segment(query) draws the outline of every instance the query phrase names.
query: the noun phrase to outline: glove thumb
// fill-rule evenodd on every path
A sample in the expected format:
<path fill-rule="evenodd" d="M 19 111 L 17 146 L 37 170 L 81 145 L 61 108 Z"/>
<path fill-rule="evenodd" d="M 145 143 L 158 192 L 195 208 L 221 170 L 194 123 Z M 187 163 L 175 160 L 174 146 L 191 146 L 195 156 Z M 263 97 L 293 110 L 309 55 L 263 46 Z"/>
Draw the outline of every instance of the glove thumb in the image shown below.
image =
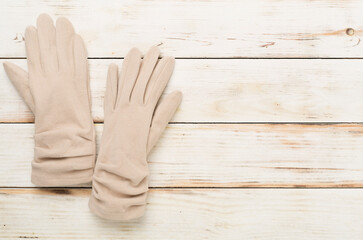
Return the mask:
<path fill-rule="evenodd" d="M 150 131 L 147 148 L 147 153 L 149 154 L 153 147 L 154 147 L 164 131 L 164 130 L 168 124 L 169 121 L 171 120 L 180 104 L 182 99 L 182 94 L 180 91 L 176 91 L 171 93 L 164 99 L 159 103 L 155 110 L 151 125 Z"/>
<path fill-rule="evenodd" d="M 9 62 L 4 62 L 3 64 L 5 71 L 20 95 L 24 100 L 33 113 L 34 113 L 34 103 L 32 95 L 30 91 L 28 77 L 28 75 L 26 71 L 16 65 Z"/>

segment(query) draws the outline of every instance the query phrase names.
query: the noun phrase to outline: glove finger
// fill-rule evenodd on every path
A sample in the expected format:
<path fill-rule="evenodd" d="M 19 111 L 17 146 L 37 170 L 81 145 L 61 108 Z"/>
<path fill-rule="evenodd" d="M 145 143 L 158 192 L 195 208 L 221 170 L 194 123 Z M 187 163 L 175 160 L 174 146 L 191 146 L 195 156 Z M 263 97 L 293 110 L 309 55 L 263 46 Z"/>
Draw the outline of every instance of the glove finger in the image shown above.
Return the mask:
<path fill-rule="evenodd" d="M 164 131 L 170 120 L 171 120 L 180 104 L 182 99 L 182 93 L 179 91 L 175 91 L 171 93 L 164 99 L 159 103 L 155 110 L 151 125 L 148 141 L 147 149 L 147 153 L 149 153 L 156 144 L 159 139 Z"/>
<path fill-rule="evenodd" d="M 75 83 L 81 93 L 86 93 L 88 97 L 89 103 L 91 103 L 91 98 L 89 82 L 89 72 L 87 55 L 87 51 L 83 41 L 81 37 L 77 34 L 75 35 L 74 44 L 74 51 L 75 71 L 76 83 Z"/>
<path fill-rule="evenodd" d="M 15 87 L 19 93 L 33 113 L 34 113 L 34 103 L 33 98 L 30 91 L 28 79 L 28 73 L 24 70 L 16 65 L 9 62 L 4 62 L 4 67 L 5 71 Z"/>
<path fill-rule="evenodd" d="M 132 93 L 132 98 L 136 100 L 138 102 L 143 104 L 144 102 L 145 89 L 146 89 L 148 82 L 154 70 L 157 63 L 160 52 L 159 48 L 153 45 L 144 57 L 141 64 L 140 71 L 139 75 L 136 81 L 134 89 Z"/>
<path fill-rule="evenodd" d="M 68 19 L 64 18 L 65 17 L 61 17 L 57 19 L 56 26 L 56 33 L 57 51 L 59 66 L 59 70 L 61 71 L 73 73 L 74 69 L 73 45 L 75 34 L 75 32 L 73 26 Z"/>
<path fill-rule="evenodd" d="M 117 99 L 118 99 L 116 105 L 119 105 L 120 100 L 121 101 L 125 102 L 129 102 L 131 95 L 131 93 L 135 84 L 140 69 L 141 59 L 141 53 L 138 49 L 134 48 L 129 51 L 129 52 L 125 58 L 122 67 L 119 85 L 118 93 L 119 95 Z"/>
<path fill-rule="evenodd" d="M 146 103 L 151 102 L 151 104 L 155 104 L 156 105 L 168 82 L 172 74 L 174 68 L 175 62 L 174 58 L 172 57 L 164 57 L 164 58 L 160 60 L 156 68 L 153 73 L 151 78 L 148 84 L 145 95 L 145 101 Z"/>
<path fill-rule="evenodd" d="M 52 20 L 50 16 L 46 14 L 41 14 L 37 20 L 37 30 L 39 42 L 40 53 L 42 66 L 43 66 L 43 70 L 47 73 L 53 72 L 58 70 L 58 64 L 56 44 L 56 30 Z"/>
<path fill-rule="evenodd" d="M 117 94 L 118 88 L 117 90 L 118 78 L 118 68 L 116 64 L 111 64 L 108 69 L 107 82 L 105 95 L 104 102 L 104 110 L 105 118 L 107 118 L 107 115 L 113 111 L 115 107 L 115 105 L 117 98 Z"/>
<path fill-rule="evenodd" d="M 88 79 L 87 81 L 89 74 L 87 56 L 87 52 L 83 39 L 77 34 L 75 35 L 74 44 L 74 50 L 75 70 L 75 74 L 76 78 L 84 80 L 81 83 L 85 86 L 89 85 L 88 84 Z"/>
<path fill-rule="evenodd" d="M 26 28 L 25 35 L 25 41 L 27 57 L 28 68 L 29 74 L 36 73 L 42 74 L 42 67 L 40 59 L 40 52 L 38 36 L 37 30 L 34 26 L 30 26 Z"/>

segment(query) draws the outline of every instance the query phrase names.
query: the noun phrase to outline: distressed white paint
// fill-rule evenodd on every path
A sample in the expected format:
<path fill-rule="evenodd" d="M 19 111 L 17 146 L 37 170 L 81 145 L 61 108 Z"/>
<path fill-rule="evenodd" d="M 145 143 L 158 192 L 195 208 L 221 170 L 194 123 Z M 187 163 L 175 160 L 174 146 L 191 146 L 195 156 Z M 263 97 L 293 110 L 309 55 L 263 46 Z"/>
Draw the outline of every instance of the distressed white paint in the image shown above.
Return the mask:
<path fill-rule="evenodd" d="M 167 130 L 149 158 L 150 164 L 150 186 L 155 187 L 266 187 L 276 186 L 283 187 L 363 187 L 363 150 L 362 146 L 363 138 L 363 132 L 360 125 L 275 125 L 261 124 L 236 125 L 174 124 L 169 126 Z M 33 186 L 30 182 L 30 163 L 33 158 L 33 124 L 0 124 L 0 186 Z M 96 129 L 99 143 L 103 125 L 97 125 Z"/>
<path fill-rule="evenodd" d="M 125 223 L 108 223 L 90 214 L 87 207 L 89 190 L 68 188 L 64 190 L 24 189 L 0 188 L 0 239 L 38 238 L 43 239 L 256 239 L 264 240 L 337 239 L 361 240 L 363 235 L 363 189 L 341 189 L 345 187 L 363 187 L 363 136 L 362 125 L 240 124 L 171 124 L 150 156 L 150 187 L 172 187 L 151 191 L 146 215 L 142 220 Z M 187 58 L 346 58 L 363 57 L 363 46 L 360 39 L 363 33 L 363 2 L 358 0 L 345 1 L 327 0 L 252 1 L 248 0 L 204 0 L 186 1 L 182 0 L 68 1 L 25 0 L 21 1 L 3 0 L 0 4 L 0 58 L 25 57 L 23 34 L 25 27 L 36 22 L 37 15 L 44 12 L 55 18 L 59 16 L 68 17 L 86 42 L 90 57 L 123 57 L 131 47 L 139 47 L 143 52 L 153 45 L 159 45 L 163 55 Z M 185 95 L 173 122 L 363 122 L 363 60 L 351 59 L 178 59 L 174 75 L 167 90 L 181 89 Z M 33 124 L 4 124 L 0 125 L 0 187 L 34 187 L 30 182 L 30 164 L 33 154 Z M 1 66 L 0 71 L 0 122 L 32 122 L 32 116 L 10 83 Z M 102 105 L 107 67 L 112 61 L 121 64 L 122 60 L 90 59 L 94 119 L 101 123 L 103 119 Z M 339 187 L 339 189 L 236 189 L 232 187 Z M 227 187 L 231 189 L 173 189 L 173 187 Z M 9 59 L 23 67 L 26 60 Z M 97 134 L 101 137 L 102 125 L 97 125 Z"/>
<path fill-rule="evenodd" d="M 176 63 L 175 71 L 167 89 L 167 93 L 177 89 L 182 91 L 184 95 L 182 103 L 173 121 L 180 122 L 320 122 L 363 122 L 363 60 L 340 60 L 282 59 L 278 60 L 268 59 L 230 59 L 226 60 L 214 59 L 178 59 Z M 0 60 L 0 122 L 26 122 L 33 121 L 32 115 L 29 111 L 5 74 L 2 64 L 4 60 Z M 93 113 L 95 121 L 103 121 L 103 100 L 106 81 L 107 69 L 110 63 L 114 62 L 121 65 L 122 60 L 90 60 Z M 25 68 L 26 60 L 8 60 Z"/>
<path fill-rule="evenodd" d="M 363 189 L 237 189 L 233 190 L 219 189 L 152 190 L 149 195 L 146 215 L 138 221 L 126 222 L 122 223 L 104 221 L 90 213 L 87 204 L 90 190 L 73 190 L 69 191 L 57 190 L 58 194 L 53 191 L 28 189 L 2 189 L 0 193 L 0 239 L 36 238 L 43 239 L 143 239 L 220 239 L 297 240 L 315 239 L 324 240 L 361 240 L 363 235 Z"/>
<path fill-rule="evenodd" d="M 87 1 L 79 0 L 63 1 L 25 0 L 21 1 L 3 0 L 0 3 L 0 56 L 17 57 L 25 55 L 22 37 L 25 27 L 36 22 L 36 17 L 43 12 L 49 13 L 54 19 L 58 16 L 68 17 L 73 23 L 76 29 L 86 41 L 90 56 L 95 57 L 123 57 L 130 48 L 135 46 L 145 50 L 152 45 L 160 45 L 163 54 L 167 54 L 179 57 L 363 57 L 363 45 L 360 41 L 363 31 L 363 5 L 361 0 L 340 1 L 332 0 L 297 0 L 281 1 L 261 0 L 257 1 L 245 0 L 195 0 L 191 1 L 173 0 L 157 0 L 147 1 L 137 0 L 109 1 Z M 351 36 L 345 33 L 347 28 L 353 28 L 355 33 Z"/>

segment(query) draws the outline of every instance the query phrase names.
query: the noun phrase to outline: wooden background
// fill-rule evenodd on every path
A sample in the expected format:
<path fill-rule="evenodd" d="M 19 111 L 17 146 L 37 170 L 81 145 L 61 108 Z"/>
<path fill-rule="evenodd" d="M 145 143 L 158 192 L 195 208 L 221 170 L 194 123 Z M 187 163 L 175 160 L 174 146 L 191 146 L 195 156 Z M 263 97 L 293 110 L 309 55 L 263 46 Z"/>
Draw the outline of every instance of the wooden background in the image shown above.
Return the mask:
<path fill-rule="evenodd" d="M 109 1 L 1 0 L 0 5 L 0 62 L 9 61 L 26 67 L 23 33 L 26 26 L 35 23 L 37 15 L 44 12 L 55 18 L 59 16 L 68 17 L 86 42 L 89 51 L 94 118 L 99 139 L 102 133 L 103 112 L 102 107 L 107 67 L 112 61 L 120 65 L 126 53 L 133 46 L 145 51 L 152 45 L 159 45 L 163 54 L 176 56 L 176 69 L 166 92 L 176 89 L 183 91 L 184 99 L 175 117 L 149 158 L 151 171 L 150 184 L 151 188 L 146 215 L 141 220 L 119 223 L 104 221 L 89 212 L 87 204 L 90 191 L 89 184 L 72 188 L 38 188 L 30 183 L 30 163 L 33 157 L 33 117 L 7 78 L 1 64 L 0 83 L 0 239 L 252 239 L 267 240 L 316 239 L 363 240 L 363 41 L 363 1 L 317 0 L 191 0 Z"/>

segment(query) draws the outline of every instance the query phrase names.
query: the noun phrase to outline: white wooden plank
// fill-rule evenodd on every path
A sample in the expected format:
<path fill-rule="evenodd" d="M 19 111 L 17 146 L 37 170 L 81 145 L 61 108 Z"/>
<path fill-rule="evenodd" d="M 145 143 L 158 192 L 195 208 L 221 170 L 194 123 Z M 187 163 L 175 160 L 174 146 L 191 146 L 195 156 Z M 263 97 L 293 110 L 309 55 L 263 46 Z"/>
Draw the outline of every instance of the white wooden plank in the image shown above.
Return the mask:
<path fill-rule="evenodd" d="M 26 189 L 1 189 L 0 194 L 0 239 L 38 238 L 43 239 L 175 239 L 247 239 L 270 240 L 304 240 L 308 239 L 333 240 L 347 239 L 352 240 L 361 240 L 363 233 L 363 210 L 362 206 L 363 196 L 363 189 L 241 189 L 237 190 L 215 189 L 152 190 L 149 195 L 146 214 L 143 218 L 129 222 L 111 222 L 100 219 L 89 212 L 87 204 L 90 190 L 48 190 Z"/>
<path fill-rule="evenodd" d="M 176 124 L 169 127 L 149 158 L 150 166 L 150 187 L 301 187 L 363 187 L 363 150 L 362 146 L 363 138 L 362 125 L 270 125 L 266 124 L 230 125 L 182 125 Z M 0 187 L 26 187 L 33 186 L 30 182 L 31 161 L 33 157 L 33 124 L 0 124 Z M 101 135 L 103 125 L 97 125 L 98 145 Z"/>
<path fill-rule="evenodd" d="M 168 93 L 177 89 L 181 90 L 184 95 L 182 103 L 173 121 L 178 122 L 299 122 L 363 122 L 363 60 L 332 60 L 282 59 L 278 60 L 244 59 L 235 60 L 199 59 L 188 60 L 178 59 L 176 63 L 176 68 L 174 74 L 166 91 Z M 27 108 L 7 77 L 0 60 L 0 122 L 26 122 L 33 121 L 32 115 Z M 103 99 L 108 65 L 113 62 L 121 64 L 123 60 L 90 60 L 93 113 L 94 119 L 98 122 L 103 121 Z M 14 63 L 24 67 L 26 64 L 25 60 L 9 60 Z"/>
<path fill-rule="evenodd" d="M 62 1 L 28 0 L 21 1 L 4 0 L 0 1 L 0 57 L 19 57 L 24 56 L 23 32 L 27 25 L 35 24 L 37 16 L 45 11 L 54 17 L 64 16 L 69 18 L 86 41 L 90 56 L 95 57 L 123 57 L 130 48 L 135 46 L 145 50 L 152 45 L 160 45 L 163 53 L 180 57 L 363 57 L 363 45 L 360 40 L 363 33 L 363 2 L 359 0 L 342 1 L 330 0 L 318 0 L 314 1 L 304 0 L 275 1 L 265 0 L 256 1 L 244 0 L 219 0 L 203 1 L 159 0 L 145 1 L 139 0 L 109 1 L 84 1 L 80 0 Z M 347 32 L 348 27 L 353 29 Z"/>

